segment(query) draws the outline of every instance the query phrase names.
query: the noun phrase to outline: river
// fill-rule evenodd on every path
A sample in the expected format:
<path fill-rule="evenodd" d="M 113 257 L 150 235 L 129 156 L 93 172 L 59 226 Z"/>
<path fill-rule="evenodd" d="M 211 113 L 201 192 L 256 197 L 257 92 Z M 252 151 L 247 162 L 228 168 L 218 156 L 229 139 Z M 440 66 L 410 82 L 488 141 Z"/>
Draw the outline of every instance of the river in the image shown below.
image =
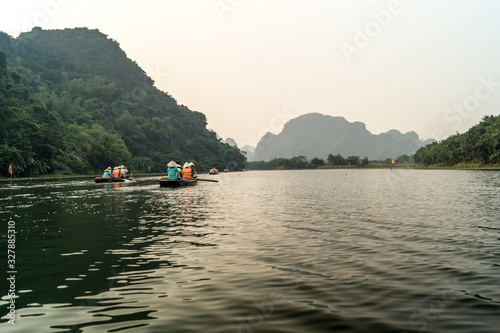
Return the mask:
<path fill-rule="evenodd" d="M 155 178 L 138 178 L 134 182 L 118 184 L 96 184 L 89 180 L 39 180 L 0 182 L 0 214 L 2 225 L 0 279 L 0 331 L 5 332 L 163 332 L 354 332 L 387 333 L 434 332 L 475 333 L 498 332 L 500 323 L 500 173 L 495 171 L 424 170 L 372 169 L 344 169 L 301 171 L 253 171 L 202 176 L 219 182 L 200 182 L 195 186 L 180 188 L 160 188 L 157 183 L 144 186 L 137 185 Z M 7 267 L 8 227 L 15 231 L 15 267 Z M 9 289 L 11 275 L 15 276 L 15 320 L 11 321 Z"/>

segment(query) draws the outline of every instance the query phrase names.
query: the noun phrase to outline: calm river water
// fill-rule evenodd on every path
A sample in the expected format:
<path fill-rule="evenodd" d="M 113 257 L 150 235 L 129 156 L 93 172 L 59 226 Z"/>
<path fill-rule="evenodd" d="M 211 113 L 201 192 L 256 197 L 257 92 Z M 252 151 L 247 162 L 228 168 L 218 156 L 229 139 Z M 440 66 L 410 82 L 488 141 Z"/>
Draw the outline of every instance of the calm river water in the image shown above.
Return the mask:
<path fill-rule="evenodd" d="M 96 184 L 88 180 L 20 181 L 0 183 L 0 214 L 2 226 L 0 281 L 0 332 L 162 332 L 442 332 L 467 333 L 500 332 L 500 173 L 495 171 L 341 170 L 259 171 L 203 176 L 220 182 L 199 182 L 197 186 L 174 189 L 136 185 L 155 178 L 143 178 L 127 184 Z M 14 221 L 16 234 L 15 326 L 8 324 L 7 221 Z"/>

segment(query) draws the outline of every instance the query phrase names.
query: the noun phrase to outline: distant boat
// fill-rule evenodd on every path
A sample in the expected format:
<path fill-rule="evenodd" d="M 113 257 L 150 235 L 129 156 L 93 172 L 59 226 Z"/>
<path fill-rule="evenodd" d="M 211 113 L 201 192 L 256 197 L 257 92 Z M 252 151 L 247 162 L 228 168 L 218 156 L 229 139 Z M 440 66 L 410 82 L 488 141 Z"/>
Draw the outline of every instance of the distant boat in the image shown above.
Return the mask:
<path fill-rule="evenodd" d="M 230 169 L 226 168 L 222 171 L 227 172 L 229 172 L 229 170 Z"/>
<path fill-rule="evenodd" d="M 125 182 L 125 179 L 119 178 L 113 178 L 101 177 L 98 177 L 94 178 L 95 183 L 99 183 L 116 182 Z"/>
<path fill-rule="evenodd" d="M 212 168 L 211 170 L 210 168 L 209 175 L 214 175 L 219 173 L 218 169 L 214 168 Z"/>
<path fill-rule="evenodd" d="M 197 183 L 197 179 L 180 179 L 172 180 L 162 179 L 158 182 L 160 183 L 160 187 L 174 187 L 189 186 L 196 185 Z"/>

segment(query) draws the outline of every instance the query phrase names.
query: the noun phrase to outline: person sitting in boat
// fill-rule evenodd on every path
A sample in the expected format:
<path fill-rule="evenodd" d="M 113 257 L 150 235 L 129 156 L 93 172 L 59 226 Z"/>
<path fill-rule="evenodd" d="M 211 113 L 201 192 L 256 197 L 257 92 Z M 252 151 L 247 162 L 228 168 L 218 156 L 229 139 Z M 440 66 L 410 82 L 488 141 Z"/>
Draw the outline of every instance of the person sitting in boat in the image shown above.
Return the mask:
<path fill-rule="evenodd" d="M 194 168 L 194 164 L 190 162 L 186 162 L 183 167 L 183 169 L 181 173 L 181 178 L 184 179 L 193 179 L 194 173 L 195 175 L 193 168 Z"/>
<path fill-rule="evenodd" d="M 106 178 L 110 178 L 112 179 L 116 178 L 111 174 L 111 168 L 109 168 L 111 167 L 107 168 L 104 172 L 102 177 Z"/>
<path fill-rule="evenodd" d="M 124 179 L 126 178 L 126 174 L 128 171 L 126 167 L 122 165 L 121 164 L 120 176 L 123 180 Z"/>
<path fill-rule="evenodd" d="M 175 161 L 175 162 L 177 165 L 177 167 L 182 174 L 182 172 L 183 166 L 182 166 L 180 161 Z"/>
<path fill-rule="evenodd" d="M 174 161 L 170 161 L 167 165 L 168 169 L 167 178 L 169 180 L 174 180 L 178 179 L 179 175 L 180 175 L 180 171 L 177 166 L 179 165 Z"/>
<path fill-rule="evenodd" d="M 120 170 L 122 170 L 118 167 L 115 167 L 113 171 L 113 174 L 114 178 L 120 178 Z"/>

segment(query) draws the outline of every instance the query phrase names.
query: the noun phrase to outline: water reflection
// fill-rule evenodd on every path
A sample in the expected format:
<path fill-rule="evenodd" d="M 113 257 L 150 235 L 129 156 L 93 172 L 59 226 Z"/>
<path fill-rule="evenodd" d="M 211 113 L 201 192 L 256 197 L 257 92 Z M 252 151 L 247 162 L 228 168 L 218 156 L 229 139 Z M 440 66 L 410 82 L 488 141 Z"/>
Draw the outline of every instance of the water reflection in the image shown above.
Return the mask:
<path fill-rule="evenodd" d="M 113 330 L 143 326 L 148 324 L 138 322 L 153 319 L 149 301 L 145 301 L 145 295 L 154 295 L 159 298 L 167 297 L 163 282 L 164 273 L 161 269 L 186 266 L 178 263 L 183 256 L 176 255 L 171 259 L 172 249 L 200 243 L 192 240 L 192 237 L 203 237 L 203 233 L 193 232 L 204 217 L 196 213 L 195 202 L 201 203 L 189 189 L 168 192 L 157 189 L 126 188 L 112 183 L 96 188 L 69 188 L 63 192 L 56 190 L 58 186 L 36 187 L 15 189 L 11 183 L 4 192 L 16 198 L 5 207 L 12 209 L 11 213 L 23 211 L 24 226 L 20 224 L 19 233 L 23 235 L 19 248 L 27 248 L 19 256 L 20 266 L 24 267 L 20 281 L 25 292 L 18 303 L 19 323 L 28 322 L 22 318 L 43 317 L 46 323 L 57 322 L 52 327 L 53 331 L 67 330 L 76 332 L 95 325 Z M 40 204 L 26 205 L 26 201 Z M 27 189 L 26 195 L 21 193 Z M 76 324 L 74 318 L 79 318 Z"/>
<path fill-rule="evenodd" d="M 370 170 L 364 171 L 327 170 L 315 172 L 252 172 L 219 175 L 219 183 L 205 183 L 183 188 L 161 188 L 156 184 L 145 186 L 129 184 L 96 184 L 80 181 L 69 182 L 0 183 L 0 214 L 16 220 L 19 235 L 17 327 L 6 324 L 6 297 L 0 303 L 2 332 L 80 332 L 300 332 L 395 332 L 424 330 L 428 332 L 490 332 L 500 309 L 500 295 L 498 291 L 500 243 L 498 222 L 500 213 L 495 194 L 499 184 L 496 173 L 393 171 Z M 430 317 L 422 317 L 420 309 L 432 309 L 438 303 L 444 307 Z"/>

